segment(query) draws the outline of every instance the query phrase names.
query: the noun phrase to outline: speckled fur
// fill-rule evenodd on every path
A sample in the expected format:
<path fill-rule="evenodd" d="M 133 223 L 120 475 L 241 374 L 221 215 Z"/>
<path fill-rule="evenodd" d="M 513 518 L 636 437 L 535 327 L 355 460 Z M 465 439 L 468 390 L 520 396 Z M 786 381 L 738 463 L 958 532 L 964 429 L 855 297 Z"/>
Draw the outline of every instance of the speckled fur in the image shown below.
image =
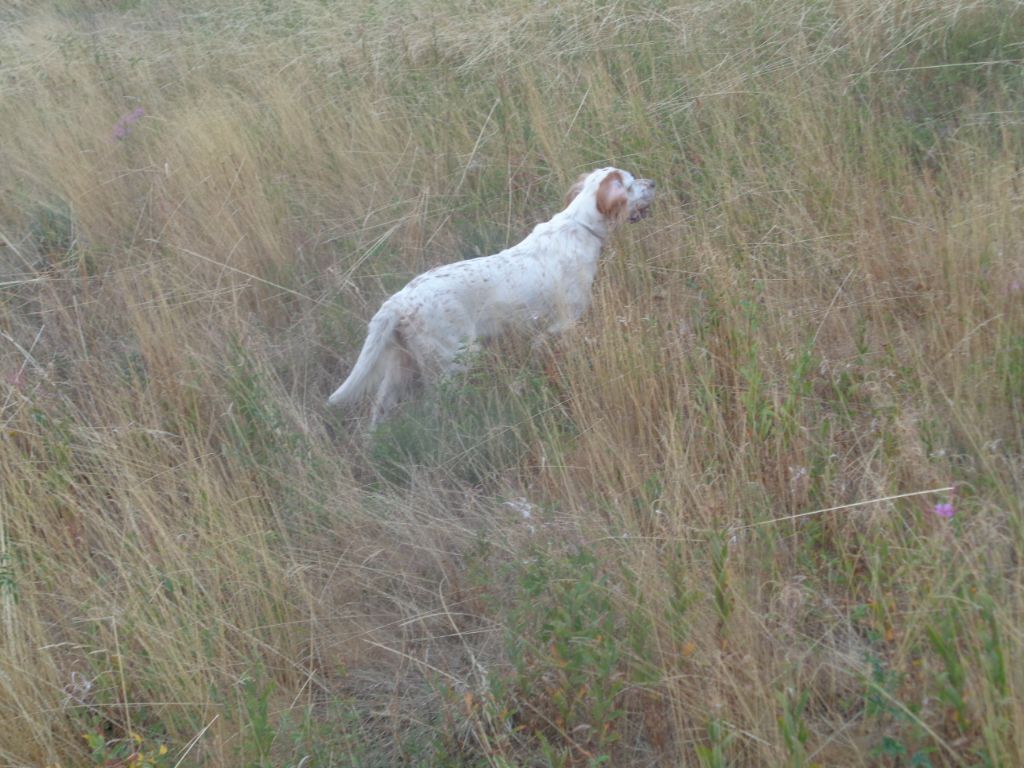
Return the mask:
<path fill-rule="evenodd" d="M 621 221 L 642 219 L 654 197 L 654 183 L 615 168 L 603 168 L 582 176 L 569 192 L 566 208 L 547 222 L 539 224 L 522 242 L 496 254 L 444 265 L 419 275 L 385 302 L 370 321 L 366 340 L 348 379 L 329 397 L 328 404 L 351 406 L 373 390 L 372 426 L 388 414 L 418 380 L 434 380 L 459 369 L 464 353 L 475 348 L 481 341 L 515 329 L 537 336 L 562 333 L 587 310 L 600 254 L 607 236 Z"/>

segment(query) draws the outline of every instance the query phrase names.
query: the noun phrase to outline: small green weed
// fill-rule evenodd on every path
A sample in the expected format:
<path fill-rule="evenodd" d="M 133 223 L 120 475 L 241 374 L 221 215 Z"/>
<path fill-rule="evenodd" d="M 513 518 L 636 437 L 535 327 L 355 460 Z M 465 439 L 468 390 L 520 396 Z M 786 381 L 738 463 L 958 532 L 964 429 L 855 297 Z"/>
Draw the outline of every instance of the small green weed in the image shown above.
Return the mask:
<path fill-rule="evenodd" d="M 164 743 L 147 744 L 143 736 L 135 732 L 130 733 L 128 738 L 108 739 L 98 732 L 89 731 L 82 735 L 90 750 L 90 758 L 93 765 L 105 767 L 112 766 L 123 766 L 127 768 L 163 768 L 174 765 L 175 761 Z"/>
<path fill-rule="evenodd" d="M 626 621 L 612 600 L 612 580 L 592 552 L 581 550 L 564 558 L 541 553 L 532 559 L 519 579 L 523 598 L 512 610 L 508 646 L 515 670 L 514 678 L 503 681 L 501 690 L 517 698 L 520 719 L 531 724 L 530 730 L 544 734 L 549 742 L 553 739 L 592 760 L 604 757 L 620 737 L 618 726 L 624 714 L 620 697 L 626 685 L 630 664 L 624 650 L 630 646 Z"/>
<path fill-rule="evenodd" d="M 730 764 L 727 758 L 728 749 L 735 740 L 736 734 L 727 729 L 727 725 L 717 718 L 712 718 L 707 725 L 708 745 L 696 745 L 696 752 L 702 768 L 727 768 Z"/>
<path fill-rule="evenodd" d="M 49 267 L 67 266 L 73 263 L 77 254 L 77 237 L 71 208 L 63 199 L 49 204 L 38 204 L 31 215 L 28 230 L 36 250 Z"/>
<path fill-rule="evenodd" d="M 871 753 L 874 757 L 889 760 L 895 765 L 904 765 L 916 768 L 933 768 L 929 757 L 936 749 L 928 744 L 929 737 L 919 717 L 919 707 L 913 702 L 904 703 L 899 697 L 899 690 L 905 676 L 891 669 L 883 658 L 873 654 L 867 660 L 871 667 L 870 677 L 866 680 L 865 703 L 865 716 L 870 720 L 876 720 L 879 725 L 878 730 L 884 735 L 872 746 Z"/>
<path fill-rule="evenodd" d="M 798 694 L 791 690 L 787 690 L 778 694 L 782 714 L 779 718 L 779 724 L 787 754 L 787 765 L 791 768 L 800 768 L 807 764 L 807 758 L 806 745 L 809 735 L 804 716 L 809 697 L 809 692 L 805 690 Z"/>
<path fill-rule="evenodd" d="M 268 701 L 275 687 L 272 681 L 259 682 L 263 675 L 258 673 L 257 677 L 248 677 L 242 683 L 240 704 L 244 711 L 243 721 L 245 728 L 242 749 L 244 761 L 248 768 L 264 768 L 273 764 L 270 760 L 270 753 L 277 731 L 270 722 Z"/>
<path fill-rule="evenodd" d="M 729 543 L 725 534 L 715 534 L 710 539 L 711 566 L 715 607 L 721 622 L 727 621 L 732 611 L 733 601 L 729 584 L 728 562 L 729 550 Z"/>

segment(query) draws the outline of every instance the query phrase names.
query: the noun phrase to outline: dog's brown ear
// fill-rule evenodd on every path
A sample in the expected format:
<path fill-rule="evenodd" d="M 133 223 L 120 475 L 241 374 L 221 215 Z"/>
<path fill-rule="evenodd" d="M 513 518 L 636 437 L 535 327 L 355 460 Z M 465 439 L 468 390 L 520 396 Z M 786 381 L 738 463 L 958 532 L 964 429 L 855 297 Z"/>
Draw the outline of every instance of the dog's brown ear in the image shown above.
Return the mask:
<path fill-rule="evenodd" d="M 571 186 L 566 195 L 564 205 L 567 207 L 580 193 L 583 187 L 588 174 L 585 173 L 580 175 L 575 183 Z"/>
<path fill-rule="evenodd" d="M 606 175 L 599 185 L 596 198 L 597 210 L 606 218 L 616 222 L 624 216 L 628 200 L 625 186 L 621 174 L 617 171 L 612 171 Z"/>

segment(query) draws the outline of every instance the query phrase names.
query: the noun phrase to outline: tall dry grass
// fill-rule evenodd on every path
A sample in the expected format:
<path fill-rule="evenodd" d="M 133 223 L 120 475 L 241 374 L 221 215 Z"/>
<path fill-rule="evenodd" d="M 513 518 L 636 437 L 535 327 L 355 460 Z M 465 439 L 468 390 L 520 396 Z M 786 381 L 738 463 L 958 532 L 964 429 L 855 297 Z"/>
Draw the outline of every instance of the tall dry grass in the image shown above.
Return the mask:
<path fill-rule="evenodd" d="M 0 394 L 0 603 L 0 761 L 13 765 L 1014 765 L 1024 763 L 1021 481 L 1024 474 L 1024 222 L 1021 186 L 1024 11 L 1018 2 L 969 2 L 503 3 L 150 2 L 17 3 L 0 12 Z M 514 344 L 487 351 L 472 373 L 404 411 L 370 440 L 322 402 L 355 358 L 367 320 L 384 296 L 423 268 L 509 245 L 553 212 L 577 172 L 610 162 L 658 179 L 657 216 L 615 235 L 586 322 L 541 357 Z"/>

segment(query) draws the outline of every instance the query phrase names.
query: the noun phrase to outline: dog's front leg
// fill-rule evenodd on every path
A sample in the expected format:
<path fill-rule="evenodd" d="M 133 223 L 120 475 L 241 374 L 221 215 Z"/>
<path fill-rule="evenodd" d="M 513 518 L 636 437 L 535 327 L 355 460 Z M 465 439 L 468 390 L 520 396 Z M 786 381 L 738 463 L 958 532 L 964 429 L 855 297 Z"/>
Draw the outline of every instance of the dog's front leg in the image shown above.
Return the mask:
<path fill-rule="evenodd" d="M 547 338 L 561 335 L 569 330 L 575 325 L 580 313 L 566 313 L 551 321 L 541 333 L 542 338 Z"/>

